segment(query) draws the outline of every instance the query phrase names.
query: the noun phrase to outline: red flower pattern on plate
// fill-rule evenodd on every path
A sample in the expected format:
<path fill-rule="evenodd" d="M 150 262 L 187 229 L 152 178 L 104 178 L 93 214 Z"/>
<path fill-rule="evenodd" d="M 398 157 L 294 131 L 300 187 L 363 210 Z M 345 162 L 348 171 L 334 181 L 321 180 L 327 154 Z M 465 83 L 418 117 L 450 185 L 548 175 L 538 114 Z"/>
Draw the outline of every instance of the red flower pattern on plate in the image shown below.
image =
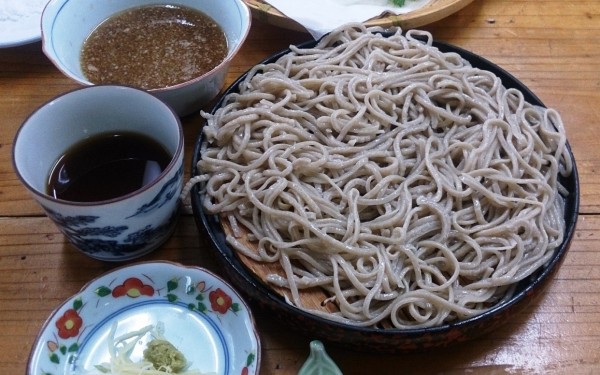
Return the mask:
<path fill-rule="evenodd" d="M 76 337 L 79 333 L 79 331 L 83 323 L 82 319 L 76 310 L 72 309 L 68 309 L 55 323 L 58 330 L 58 336 L 63 339 L 67 339 L 72 337 Z"/>
<path fill-rule="evenodd" d="M 112 290 L 112 297 L 116 298 L 124 296 L 127 296 L 131 298 L 136 298 L 144 295 L 147 296 L 152 296 L 154 293 L 154 288 L 151 286 L 143 283 L 140 279 L 136 278 L 127 278 L 123 283 L 123 284 L 116 287 Z"/>
<path fill-rule="evenodd" d="M 197 281 L 192 283 L 189 277 L 172 277 L 158 284 L 151 278 L 142 273 L 125 279 L 122 283 L 118 281 L 123 279 L 113 277 L 103 279 L 103 284 L 93 289 L 88 288 L 79 296 L 72 300 L 72 306 L 57 315 L 58 319 L 54 321 L 52 332 L 44 332 L 45 350 L 48 355 L 45 357 L 43 365 L 49 368 L 54 368 L 59 372 L 42 372 L 45 374 L 62 373 L 62 369 L 77 355 L 81 349 L 80 340 L 88 328 L 94 326 L 95 322 L 88 319 L 95 316 L 82 313 L 84 306 L 89 305 L 92 309 L 100 307 L 104 308 L 105 303 L 98 302 L 106 298 L 128 297 L 132 299 L 144 296 L 153 297 L 186 306 L 191 310 L 202 314 L 211 313 L 224 315 L 217 318 L 225 324 L 231 323 L 226 315 L 231 313 L 237 316 L 239 312 L 243 310 L 239 303 L 231 298 L 236 294 L 204 280 Z M 242 367 L 236 372 L 240 375 L 247 375 L 254 374 L 252 369 L 255 365 L 256 347 L 243 350 L 248 353 L 245 363 L 239 363 Z M 136 303 L 125 298 L 120 300 L 120 303 Z M 91 301 L 83 302 L 89 298 L 98 299 L 95 304 Z M 111 301 L 105 301 L 109 307 Z M 166 287 L 161 283 L 166 281 Z"/>
<path fill-rule="evenodd" d="M 218 288 L 217 289 L 209 293 L 209 299 L 213 310 L 222 314 L 225 314 L 233 304 L 232 298 L 225 292 L 222 289 Z"/>

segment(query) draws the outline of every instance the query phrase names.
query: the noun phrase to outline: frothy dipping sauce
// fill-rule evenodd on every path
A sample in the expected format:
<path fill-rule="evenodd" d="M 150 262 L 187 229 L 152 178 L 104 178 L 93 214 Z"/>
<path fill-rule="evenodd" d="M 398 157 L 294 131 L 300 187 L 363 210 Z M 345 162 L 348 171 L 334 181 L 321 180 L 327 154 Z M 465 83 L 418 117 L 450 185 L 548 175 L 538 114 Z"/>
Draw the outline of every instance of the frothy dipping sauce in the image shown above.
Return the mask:
<path fill-rule="evenodd" d="M 125 84 L 144 89 L 156 89 L 175 85 L 198 77 L 211 70 L 224 60 L 227 54 L 227 40 L 221 27 L 209 16 L 197 10 L 181 6 L 167 5 L 152 5 L 133 8 L 112 16 L 99 25 L 88 37 L 83 46 L 81 57 L 82 70 L 88 80 L 96 84 Z"/>

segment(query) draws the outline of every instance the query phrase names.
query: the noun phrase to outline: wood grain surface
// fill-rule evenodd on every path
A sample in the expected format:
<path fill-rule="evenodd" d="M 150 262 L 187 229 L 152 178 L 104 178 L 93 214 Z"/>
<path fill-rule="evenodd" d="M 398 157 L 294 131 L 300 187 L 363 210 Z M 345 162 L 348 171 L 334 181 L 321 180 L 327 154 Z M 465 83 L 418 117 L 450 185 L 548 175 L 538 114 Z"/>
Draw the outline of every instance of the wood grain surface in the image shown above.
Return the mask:
<path fill-rule="evenodd" d="M 579 171 L 581 190 L 580 214 L 575 238 L 562 266 L 547 291 L 525 311 L 511 318 L 503 328 L 469 343 L 430 352 L 390 355 L 349 352 L 329 345 L 325 348 L 346 374 L 600 374 L 600 174 L 600 2 L 596 0 L 551 1 L 475 0 L 463 9 L 438 22 L 420 27 L 432 32 L 435 38 L 452 43 L 481 55 L 507 70 L 532 89 L 546 105 L 557 109 L 562 115 Z M 29 352 L 38 332 L 53 309 L 92 279 L 122 264 L 100 262 L 83 256 L 67 242 L 28 194 L 14 173 L 12 163 L 12 142 L 19 126 L 37 107 L 57 95 L 78 87 L 62 75 L 45 57 L 39 42 L 24 46 L 0 49 L 0 374 L 25 374 Z M 288 330 L 284 322 L 275 321 L 262 311 L 254 309 L 262 344 L 261 374 L 295 374 L 307 357 L 310 338 Z M 250 35 L 233 64 L 227 78 L 228 84 L 257 62 L 292 43 L 302 42 L 310 38 L 306 33 L 279 28 L 255 19 Z M 161 259 L 202 266 L 220 272 L 208 250 L 208 243 L 196 227 L 190 210 L 187 206 L 173 237 L 160 249 L 138 261 Z M 183 119 L 186 136 L 186 165 L 190 164 L 193 145 L 202 123 L 198 114 Z"/>

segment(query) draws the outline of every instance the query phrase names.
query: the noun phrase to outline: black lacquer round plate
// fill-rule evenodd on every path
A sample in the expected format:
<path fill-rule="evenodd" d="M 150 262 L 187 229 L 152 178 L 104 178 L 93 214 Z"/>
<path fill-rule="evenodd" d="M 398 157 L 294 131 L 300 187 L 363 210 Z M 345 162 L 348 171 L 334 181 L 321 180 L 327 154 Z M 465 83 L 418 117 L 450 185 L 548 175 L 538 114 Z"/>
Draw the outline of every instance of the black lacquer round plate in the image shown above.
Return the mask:
<path fill-rule="evenodd" d="M 560 180 L 570 194 L 565 197 L 565 212 L 566 230 L 564 240 L 547 265 L 519 283 L 513 296 L 507 301 L 471 318 L 432 328 L 394 329 L 364 328 L 342 324 L 321 318 L 290 305 L 278 294 L 260 280 L 242 263 L 233 250 L 226 242 L 225 235 L 218 216 L 206 214 L 202 209 L 199 185 L 195 186 L 191 193 L 193 211 L 199 230 L 207 236 L 212 244 L 217 259 L 226 275 L 241 293 L 257 307 L 265 310 L 290 328 L 306 335 L 312 339 L 319 339 L 336 345 L 355 350 L 388 353 L 397 353 L 443 347 L 470 340 L 495 330 L 508 321 L 527 306 L 547 288 L 567 252 L 573 237 L 578 216 L 580 190 L 577 170 L 574 163 L 573 174 Z M 475 67 L 492 72 L 501 79 L 505 87 L 518 89 L 524 94 L 525 100 L 532 104 L 544 106 L 540 99 L 526 86 L 505 70 L 481 56 L 453 45 L 435 40 L 432 44 L 443 52 L 454 52 L 459 54 Z M 195 146 L 192 163 L 192 176 L 197 175 L 196 165 L 201 156 L 203 137 L 200 135 Z M 238 90 L 238 86 L 246 77 L 247 73 L 237 79 L 224 93 L 223 97 Z M 273 62 L 291 50 L 286 49 L 265 59 L 263 63 Z M 310 41 L 297 46 L 301 48 L 312 48 L 317 42 Z M 214 106 L 213 113 L 223 104 L 223 98 Z M 567 144 L 569 155 L 574 160 L 569 144 Z"/>

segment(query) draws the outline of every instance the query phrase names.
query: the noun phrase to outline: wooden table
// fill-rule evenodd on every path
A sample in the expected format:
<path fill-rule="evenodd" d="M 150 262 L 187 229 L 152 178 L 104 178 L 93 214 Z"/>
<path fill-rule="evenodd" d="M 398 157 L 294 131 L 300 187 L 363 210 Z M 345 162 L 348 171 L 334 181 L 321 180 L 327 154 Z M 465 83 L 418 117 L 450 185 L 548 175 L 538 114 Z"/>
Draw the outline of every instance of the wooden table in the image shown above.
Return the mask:
<path fill-rule="evenodd" d="M 563 117 L 579 170 L 582 194 L 579 220 L 575 238 L 562 266 L 545 294 L 525 311 L 511 319 L 505 327 L 473 342 L 434 352 L 390 356 L 373 353 L 352 353 L 328 345 L 327 350 L 345 374 L 448 373 L 490 374 L 511 373 L 556 373 L 585 374 L 600 373 L 600 174 L 600 78 L 600 2 L 592 0 L 551 1 L 477 0 L 456 14 L 423 28 L 432 32 L 435 37 L 478 53 L 508 70 L 532 89 L 546 105 L 558 109 Z M 18 127 L 31 111 L 54 96 L 77 87 L 55 68 L 42 53 L 40 43 L 0 50 L 0 374 L 24 374 L 30 349 L 40 328 L 53 309 L 92 279 L 119 265 L 90 259 L 80 253 L 69 244 L 31 198 L 13 172 L 11 144 Z M 262 358 L 261 369 L 263 374 L 295 374 L 307 357 L 310 339 L 289 331 L 284 324 L 272 320 L 262 311 L 254 311 L 262 341 Z M 199 234 L 188 206 L 174 236 L 160 249 L 138 261 L 166 259 L 219 271 L 209 253 L 207 241 Z M 274 52 L 309 38 L 308 34 L 288 31 L 255 21 L 248 39 L 235 61 L 227 77 L 228 84 L 255 63 Z M 200 119 L 197 114 L 184 119 L 187 165 L 190 164 L 192 147 L 200 129 Z"/>

